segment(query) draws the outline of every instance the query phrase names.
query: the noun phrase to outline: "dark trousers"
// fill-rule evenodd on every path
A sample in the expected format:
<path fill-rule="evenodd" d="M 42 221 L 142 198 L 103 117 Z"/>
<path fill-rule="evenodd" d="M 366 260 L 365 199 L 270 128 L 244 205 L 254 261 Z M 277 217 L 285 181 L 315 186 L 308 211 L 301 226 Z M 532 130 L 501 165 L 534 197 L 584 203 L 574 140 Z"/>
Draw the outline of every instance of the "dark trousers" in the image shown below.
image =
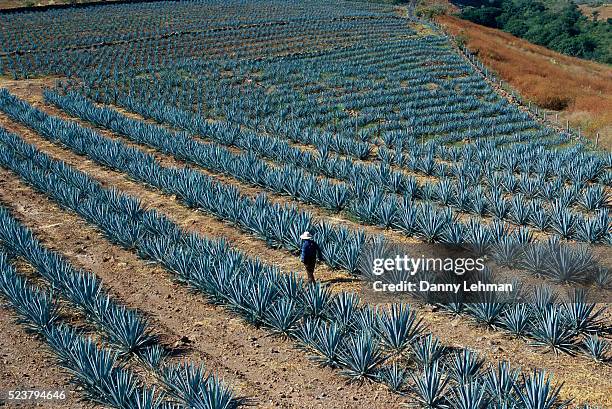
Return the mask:
<path fill-rule="evenodd" d="M 304 263 L 306 270 L 308 278 L 308 280 L 311 284 L 315 282 L 314 272 L 316 264 L 316 260 L 312 260 L 314 261 L 305 261 Z"/>

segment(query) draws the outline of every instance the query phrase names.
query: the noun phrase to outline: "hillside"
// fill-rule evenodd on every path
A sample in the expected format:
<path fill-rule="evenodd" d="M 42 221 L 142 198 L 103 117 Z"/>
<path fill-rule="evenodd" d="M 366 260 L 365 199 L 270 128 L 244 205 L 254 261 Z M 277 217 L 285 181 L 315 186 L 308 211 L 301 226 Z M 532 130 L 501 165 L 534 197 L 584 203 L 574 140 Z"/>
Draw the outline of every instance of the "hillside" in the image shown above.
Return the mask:
<path fill-rule="evenodd" d="M 606 20 L 612 18 L 612 4 L 596 5 L 580 4 L 579 8 L 584 15 L 591 19 L 600 20 Z"/>
<path fill-rule="evenodd" d="M 438 17 L 438 21 L 465 42 L 469 49 L 477 53 L 479 58 L 527 98 L 543 108 L 559 111 L 561 123 L 568 119 L 574 128 L 579 126 L 591 136 L 600 133 L 600 143 L 607 148 L 612 147 L 612 69 L 605 65 L 570 57 L 530 43 L 500 30 L 485 27 L 454 17 L 446 15 Z"/>
<path fill-rule="evenodd" d="M 492 28 L 497 28 L 531 42 L 568 55 L 610 64 L 612 60 L 612 37 L 611 24 L 607 20 L 588 18 L 581 12 L 576 3 L 569 0 L 491 0 L 487 1 L 467 0 L 452 0 L 453 4 L 457 5 L 461 8 L 460 17 L 467 20 Z"/>

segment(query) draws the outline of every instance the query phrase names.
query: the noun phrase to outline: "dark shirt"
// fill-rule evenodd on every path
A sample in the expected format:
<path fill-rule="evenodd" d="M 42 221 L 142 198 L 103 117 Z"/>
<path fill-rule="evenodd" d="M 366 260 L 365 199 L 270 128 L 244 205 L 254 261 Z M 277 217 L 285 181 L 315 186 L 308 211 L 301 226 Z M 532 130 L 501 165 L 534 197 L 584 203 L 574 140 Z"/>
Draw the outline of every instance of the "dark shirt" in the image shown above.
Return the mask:
<path fill-rule="evenodd" d="M 316 262 L 317 258 L 321 261 L 322 257 L 321 250 L 316 242 L 312 240 L 303 240 L 301 250 L 301 261 L 306 264 L 311 264 Z"/>

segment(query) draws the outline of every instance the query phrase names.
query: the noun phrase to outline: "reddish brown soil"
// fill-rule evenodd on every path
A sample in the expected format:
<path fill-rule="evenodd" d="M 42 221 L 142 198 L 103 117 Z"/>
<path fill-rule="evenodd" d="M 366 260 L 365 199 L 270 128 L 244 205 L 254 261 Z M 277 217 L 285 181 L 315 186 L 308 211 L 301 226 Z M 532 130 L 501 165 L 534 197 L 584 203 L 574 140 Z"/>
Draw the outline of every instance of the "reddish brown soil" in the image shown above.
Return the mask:
<path fill-rule="evenodd" d="M 169 285 L 160 278 L 166 273 L 159 271 L 152 283 L 145 278 L 157 269 L 146 267 L 143 279 L 134 264 L 118 265 L 131 257 L 137 262 L 133 255 L 121 251 L 105 242 L 91 245 L 90 240 L 100 240 L 95 233 L 84 234 L 73 225 L 88 229 L 83 223 L 47 204 L 37 211 L 29 208 L 47 200 L 16 182 L 15 177 L 3 171 L 0 175 L 5 180 L 0 198 L 14 209 L 19 202 L 23 208 L 18 215 L 25 220 L 32 213 L 31 225 L 43 223 L 50 226 L 55 222 L 40 220 L 66 220 L 65 224 L 45 230 L 43 237 L 58 237 L 57 246 L 66 242 L 65 250 L 69 252 L 84 251 L 92 260 L 85 266 L 92 269 L 103 278 L 110 274 L 106 269 L 125 268 L 131 275 L 136 274 L 137 280 L 128 278 L 124 285 L 113 285 L 117 292 L 124 287 L 135 289 L 131 294 L 120 293 L 121 299 L 148 312 L 155 306 L 171 316 L 166 317 L 157 312 L 151 313 L 165 333 L 174 334 L 174 340 L 186 333 L 190 337 L 207 336 L 193 330 L 197 321 L 202 321 L 201 316 L 191 314 L 199 300 L 192 299 L 180 304 L 190 307 L 172 314 L 164 310 L 164 300 L 170 290 L 160 290 L 157 286 Z M 432 331 L 448 345 L 463 346 L 478 350 L 492 363 L 504 358 L 526 369 L 540 367 L 555 372 L 555 380 L 565 382 L 563 396 L 602 405 L 610 405 L 611 401 L 606 392 L 612 388 L 610 368 L 596 364 L 583 357 L 556 356 L 525 347 L 525 343 L 500 332 L 483 330 L 463 318 L 451 318 L 424 310 L 420 312 Z M 277 265 L 285 270 L 296 270 L 301 267 L 297 258 L 287 257 L 287 253 L 269 249 L 261 243 L 227 225 L 205 215 L 191 211 L 166 196 L 150 191 L 115 172 L 98 167 L 91 162 L 49 143 L 21 126 L 1 117 L 2 123 L 45 151 L 94 176 L 108 185 L 114 185 L 129 193 L 139 197 L 147 205 L 159 209 L 186 229 L 193 229 L 208 235 L 221 235 L 227 237 L 231 243 L 252 255 L 257 255 L 269 263 Z M 220 337 L 215 329 L 214 336 L 202 340 L 202 351 L 217 351 L 203 360 L 232 360 L 230 353 L 215 344 Z M 289 351 L 291 347 L 288 342 L 282 355 L 292 364 L 303 359 L 303 354 Z M 342 276 L 323 268 L 318 276 L 324 280 L 336 281 Z M 257 379 L 252 375 L 252 382 L 263 382 L 267 380 L 268 369 L 257 372 Z M 241 376 L 233 377 L 221 370 L 222 374 L 233 384 L 240 385 Z M 252 362 L 264 365 L 274 361 L 269 356 L 263 356 Z M 214 313 L 206 314 L 207 318 L 214 320 L 226 313 L 216 308 Z M 106 266 L 97 266 L 102 255 L 112 255 Z M 334 284 L 334 289 L 358 288 L 356 284 Z M 228 329 L 228 342 L 238 342 L 232 338 L 236 333 L 236 327 Z M 312 376 L 320 380 L 325 372 L 315 367 Z M 244 326 L 240 331 L 258 331 L 258 343 L 264 333 Z M 342 382 L 336 374 L 328 373 L 338 387 Z M 75 233 L 83 243 L 79 244 L 68 240 Z M 226 315 L 225 321 L 236 321 L 236 325 L 241 325 L 238 320 Z M 239 387 L 240 391 L 252 391 L 251 387 Z M 334 392 L 333 400 L 338 403 L 342 398 L 337 398 Z M 254 395 L 261 397 L 259 390 L 255 390 Z M 293 397 L 287 401 L 292 404 L 296 401 Z M 325 378 L 324 384 L 334 383 Z M 278 359 L 277 354 L 271 354 L 272 358 Z M 62 216 L 55 216 L 54 212 L 60 212 Z M 304 372 L 299 363 L 299 372 Z M 184 316 L 192 318 L 183 321 Z M 304 365 L 312 365 L 305 360 Z M 286 390 L 279 386 L 281 392 Z M 267 375 L 262 379 L 262 373 Z"/>

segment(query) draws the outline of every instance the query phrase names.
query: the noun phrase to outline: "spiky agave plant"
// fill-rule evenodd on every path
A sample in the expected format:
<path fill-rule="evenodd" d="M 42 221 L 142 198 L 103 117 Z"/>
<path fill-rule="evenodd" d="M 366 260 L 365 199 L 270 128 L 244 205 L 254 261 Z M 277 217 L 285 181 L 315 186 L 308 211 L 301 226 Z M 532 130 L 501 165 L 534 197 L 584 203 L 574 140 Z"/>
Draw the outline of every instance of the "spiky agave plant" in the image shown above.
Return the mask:
<path fill-rule="evenodd" d="M 333 323 L 329 324 L 321 322 L 320 321 L 312 341 L 311 346 L 318 354 L 311 356 L 311 359 L 323 366 L 337 367 L 339 363 L 344 340 L 344 336 L 338 325 Z"/>
<path fill-rule="evenodd" d="M 357 295 L 353 293 L 342 292 L 342 293 L 333 296 L 333 299 L 329 306 L 327 314 L 330 320 L 338 324 L 342 330 L 347 330 L 351 328 L 357 311 L 359 307 L 359 299 Z"/>
<path fill-rule="evenodd" d="M 579 200 L 580 204 L 587 210 L 594 210 L 602 208 L 608 205 L 610 200 L 609 195 L 604 188 L 600 185 L 595 185 L 584 190 Z"/>
<path fill-rule="evenodd" d="M 296 324 L 302 316 L 303 312 L 300 306 L 297 305 L 293 298 L 281 297 L 265 312 L 264 322 L 276 332 L 288 336 L 295 327 Z"/>
<path fill-rule="evenodd" d="M 593 332 L 597 330 L 601 323 L 599 317 L 606 311 L 605 307 L 602 307 L 596 310 L 596 304 L 594 303 L 587 302 L 587 295 L 585 290 L 581 288 L 575 288 L 570 297 L 569 302 L 562 304 L 565 318 L 569 323 L 576 334 L 580 333 Z"/>
<path fill-rule="evenodd" d="M 491 247 L 491 255 L 498 264 L 502 266 L 513 267 L 517 261 L 521 259 L 523 245 L 513 236 L 504 236 Z"/>
<path fill-rule="evenodd" d="M 383 354 L 378 344 L 369 332 L 351 335 L 350 338 L 343 343 L 343 347 L 338 358 L 339 364 L 343 367 L 341 374 L 348 377 L 352 381 L 372 380 L 376 378 L 377 368 L 386 358 Z"/>
<path fill-rule="evenodd" d="M 493 238 L 490 229 L 484 226 L 473 219 L 470 219 L 466 226 L 466 248 L 478 256 L 484 255 L 489 252 L 489 249 L 493 242 Z"/>
<path fill-rule="evenodd" d="M 268 310 L 274 303 L 278 297 L 278 293 L 270 278 L 264 275 L 258 275 L 249 280 L 243 280 L 247 284 L 241 287 L 242 296 L 238 304 L 234 306 L 238 308 L 239 313 L 249 321 L 257 325 L 265 321 L 266 314 Z"/>
<path fill-rule="evenodd" d="M 164 366 L 161 375 L 161 380 L 169 395 L 191 408 L 212 409 L 234 409 L 240 406 L 241 400 L 235 397 L 229 388 L 221 381 L 207 372 L 206 368 L 202 365 L 194 365 L 193 363 L 183 362 L 183 363 Z"/>
<path fill-rule="evenodd" d="M 440 342 L 438 337 L 434 337 L 432 333 L 427 336 L 414 340 L 411 345 L 416 361 L 423 367 L 429 366 L 440 359 L 445 353 L 446 349 Z"/>
<path fill-rule="evenodd" d="M 394 223 L 394 227 L 396 227 L 407 234 L 410 235 L 414 234 L 416 226 L 417 209 L 411 198 L 404 196 L 398 206 L 395 216 Z"/>
<path fill-rule="evenodd" d="M 140 349 L 137 353 L 138 358 L 149 368 L 155 371 L 160 370 L 165 361 L 169 353 L 169 351 L 159 344 L 155 344 L 150 346 Z"/>
<path fill-rule="evenodd" d="M 305 317 L 298 323 L 297 327 L 293 333 L 293 336 L 296 338 L 302 349 L 307 350 L 315 343 L 318 329 L 320 324 L 320 319 L 317 319 L 309 317 Z"/>
<path fill-rule="evenodd" d="M 538 315 L 530 331 L 530 335 L 534 340 L 533 344 L 539 346 L 547 347 L 553 350 L 557 355 L 560 351 L 572 355 L 575 348 L 574 333 L 564 316 L 563 311 L 558 307 L 554 305 L 550 305 L 541 312 L 541 315 Z"/>
<path fill-rule="evenodd" d="M 606 340 L 595 334 L 593 335 L 589 335 L 583 340 L 582 347 L 583 351 L 584 351 L 594 359 L 599 362 L 604 362 L 609 361 L 609 357 L 607 355 L 610 348 L 610 343 Z"/>
<path fill-rule="evenodd" d="M 421 374 L 411 374 L 412 378 L 415 385 L 414 390 L 420 403 L 425 407 L 429 409 L 444 409 L 449 408 L 448 402 L 445 396 L 445 390 L 449 382 L 450 378 L 444 377 L 443 372 L 439 367 L 439 361 L 434 361 L 432 364 L 425 366 Z"/>
<path fill-rule="evenodd" d="M 476 352 L 466 349 L 465 349 L 460 352 L 455 353 L 452 357 L 450 363 L 450 373 L 452 378 L 459 384 L 466 384 L 474 381 L 480 375 L 480 370 L 484 363 L 484 361 Z"/>
<path fill-rule="evenodd" d="M 453 220 L 453 215 L 451 210 L 447 207 L 445 210 L 439 209 L 428 203 L 422 203 L 418 208 L 416 220 L 417 234 L 427 241 L 432 242 L 437 241 L 441 236 L 444 230 L 444 226 Z"/>
<path fill-rule="evenodd" d="M 527 205 L 526 205 L 524 196 L 521 194 L 516 194 L 510 201 L 510 205 L 509 216 L 512 221 L 519 225 L 523 226 L 527 224 L 530 219 L 531 213 L 530 214 L 531 208 Z"/>
<path fill-rule="evenodd" d="M 301 301 L 304 307 L 305 313 L 310 316 L 316 318 L 320 318 L 324 317 L 331 301 L 331 292 L 330 288 L 319 283 L 314 283 L 306 287 L 303 292 Z"/>
<path fill-rule="evenodd" d="M 583 242 L 590 243 L 597 243 L 602 241 L 606 233 L 607 225 L 601 224 L 599 218 L 595 217 L 584 217 L 577 220 L 575 232 L 576 239 Z"/>
<path fill-rule="evenodd" d="M 570 401 L 561 401 L 559 396 L 562 385 L 556 386 L 551 386 L 551 379 L 545 371 L 538 370 L 534 370 L 532 374 L 528 375 L 522 374 L 522 382 L 519 384 L 515 384 L 515 390 L 525 409 L 563 409 L 569 406 Z"/>
<path fill-rule="evenodd" d="M 410 305 L 404 304 L 392 304 L 388 310 L 384 310 L 378 316 L 378 332 L 385 346 L 391 350 L 396 354 L 401 354 L 411 343 L 416 338 L 420 336 L 424 329 L 424 325 L 422 323 L 422 319 L 418 319 L 415 311 L 410 308 Z"/>
<path fill-rule="evenodd" d="M 100 297 L 96 299 L 96 313 L 93 317 L 94 322 L 99 326 L 109 341 L 118 348 L 122 355 L 129 355 L 135 353 L 144 348 L 151 346 L 157 342 L 157 337 L 151 331 L 148 322 L 134 311 L 118 305 L 112 301 L 108 295 L 105 297 Z"/>
<path fill-rule="evenodd" d="M 585 280 L 589 275 L 596 263 L 595 257 L 589 248 L 585 246 L 573 246 L 561 243 L 552 239 L 548 244 L 548 248 L 547 257 L 545 261 L 546 269 L 546 274 L 556 281 L 563 282 L 577 282 Z"/>
<path fill-rule="evenodd" d="M 493 403 L 495 403 L 497 408 L 510 407 L 516 403 L 515 384 L 516 386 L 520 374 L 520 370 L 511 368 L 509 363 L 505 361 L 499 361 L 496 367 L 490 364 L 487 371 L 483 375 L 484 385 Z"/>
<path fill-rule="evenodd" d="M 454 223 L 449 223 L 445 228 L 440 238 L 441 243 L 457 248 L 461 247 L 465 244 L 466 228 L 464 224 L 460 222 Z"/>
<path fill-rule="evenodd" d="M 522 303 L 513 305 L 505 309 L 499 320 L 500 325 L 512 334 L 520 336 L 525 335 L 529 330 L 532 319 L 533 318 L 531 308 L 526 304 Z"/>
<path fill-rule="evenodd" d="M 551 209 L 551 228 L 564 239 L 572 239 L 577 219 L 576 214 L 561 204 L 559 200 L 555 200 Z"/>
<path fill-rule="evenodd" d="M 486 396 L 486 389 L 480 382 L 476 381 L 469 382 L 471 383 L 460 384 L 453 388 L 449 400 L 451 407 L 458 409 L 481 409 L 488 408 L 489 400 Z"/>
<path fill-rule="evenodd" d="M 406 368 L 399 365 L 398 362 L 395 362 L 391 365 L 382 365 L 378 371 L 376 377 L 378 381 L 383 383 L 388 386 L 391 391 L 402 394 L 404 392 L 404 388 L 409 377 L 409 372 Z"/>
<path fill-rule="evenodd" d="M 466 308 L 468 313 L 473 316 L 476 320 L 494 328 L 499 323 L 500 317 L 503 314 L 507 307 L 504 300 L 500 300 L 496 293 L 487 292 L 480 295 L 478 302 L 470 303 L 466 304 Z"/>

